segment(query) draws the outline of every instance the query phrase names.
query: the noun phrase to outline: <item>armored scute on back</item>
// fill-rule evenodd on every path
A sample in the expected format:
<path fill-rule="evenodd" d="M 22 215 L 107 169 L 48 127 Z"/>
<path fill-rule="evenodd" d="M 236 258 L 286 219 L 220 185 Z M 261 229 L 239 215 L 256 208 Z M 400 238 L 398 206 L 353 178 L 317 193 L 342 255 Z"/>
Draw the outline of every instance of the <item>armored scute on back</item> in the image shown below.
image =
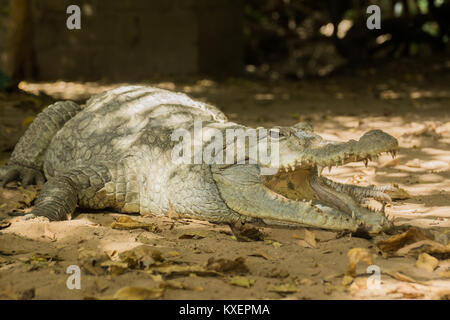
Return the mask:
<path fill-rule="evenodd" d="M 232 223 L 240 220 L 270 224 L 306 225 L 329 229 L 354 231 L 361 228 L 373 233 L 392 228 L 383 212 L 377 212 L 360 205 L 372 198 L 384 203 L 391 200 L 386 192 L 394 187 L 362 187 L 337 183 L 321 176 L 322 168 L 357 161 L 367 161 L 383 152 L 397 153 L 398 144 L 395 138 L 379 130 L 370 131 L 359 139 L 341 143 L 327 141 L 316 135 L 308 124 L 302 123 L 289 127 L 251 129 L 228 121 L 225 115 L 214 106 L 194 100 L 183 94 L 146 86 L 131 86 L 119 88 L 94 96 L 81 106 L 71 101 L 57 102 L 39 114 L 15 147 L 3 179 L 3 185 L 18 179 L 24 184 L 45 183 L 32 212 L 27 217 L 44 216 L 51 220 L 61 220 L 72 214 L 77 206 L 95 209 L 109 208 L 115 211 L 130 213 L 137 212 L 162 216 L 173 209 L 178 215 L 193 216 L 216 222 Z"/>

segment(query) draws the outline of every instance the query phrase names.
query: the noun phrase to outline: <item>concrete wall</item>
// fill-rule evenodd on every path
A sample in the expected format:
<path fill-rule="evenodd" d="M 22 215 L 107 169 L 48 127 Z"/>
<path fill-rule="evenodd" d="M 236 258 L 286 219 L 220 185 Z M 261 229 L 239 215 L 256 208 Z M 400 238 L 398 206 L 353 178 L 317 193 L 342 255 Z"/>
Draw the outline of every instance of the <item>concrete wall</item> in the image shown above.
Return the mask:
<path fill-rule="evenodd" d="M 9 11 L 8 4 L 8 0 L 0 0 L 0 70 L 6 70 L 5 65 L 7 61 L 6 46 L 7 38 L 8 18 Z"/>
<path fill-rule="evenodd" d="M 242 71 L 243 44 L 242 39 L 242 0 L 33 0 L 34 40 L 39 79 L 44 80 L 66 79 L 71 80 L 94 80 L 105 79 L 113 81 L 144 80 L 159 75 L 180 75 L 204 73 L 212 74 Z M 82 10 L 81 30 L 68 30 L 66 26 L 66 8 L 72 4 L 78 4 Z"/>

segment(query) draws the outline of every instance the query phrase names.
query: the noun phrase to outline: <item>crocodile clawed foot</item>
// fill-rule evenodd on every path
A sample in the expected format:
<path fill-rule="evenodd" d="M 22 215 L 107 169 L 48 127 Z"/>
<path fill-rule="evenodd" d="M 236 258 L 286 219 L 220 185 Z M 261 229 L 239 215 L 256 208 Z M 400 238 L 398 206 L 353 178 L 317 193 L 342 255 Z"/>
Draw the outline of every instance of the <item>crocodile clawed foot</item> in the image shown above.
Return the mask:
<path fill-rule="evenodd" d="M 11 165 L 7 167 L 6 172 L 2 178 L 1 176 L 2 183 L 2 187 L 5 188 L 8 183 L 14 181 L 21 181 L 22 185 L 41 184 L 45 184 L 45 179 L 41 171 L 36 169 L 22 166 L 18 165 Z"/>
<path fill-rule="evenodd" d="M 264 236 L 262 232 L 257 228 L 239 221 L 240 222 L 230 223 L 229 225 L 232 232 L 238 241 L 246 242 L 255 241 L 260 241 L 264 239 Z"/>

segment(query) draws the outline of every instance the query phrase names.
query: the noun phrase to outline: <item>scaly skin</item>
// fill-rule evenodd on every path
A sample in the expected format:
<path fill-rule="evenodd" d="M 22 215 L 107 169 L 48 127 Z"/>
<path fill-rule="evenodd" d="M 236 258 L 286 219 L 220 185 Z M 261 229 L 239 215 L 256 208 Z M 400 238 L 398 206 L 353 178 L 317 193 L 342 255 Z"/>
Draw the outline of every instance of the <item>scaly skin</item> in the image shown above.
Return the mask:
<path fill-rule="evenodd" d="M 366 188 L 336 183 L 321 176 L 322 167 L 340 165 L 354 161 L 365 161 L 383 152 L 395 153 L 398 147 L 397 140 L 382 131 L 374 130 L 367 133 L 358 141 L 351 140 L 342 144 L 323 140 L 305 123 L 279 128 L 279 166 L 266 160 L 252 159 L 252 153 L 245 153 L 253 162 L 225 164 L 194 163 L 195 151 L 191 156 L 192 164 L 174 163 L 172 153 L 178 141 L 172 141 L 174 129 L 184 129 L 195 137 L 194 121 L 202 121 L 203 141 L 193 139 L 193 144 L 200 143 L 203 149 L 214 150 L 215 155 L 225 152 L 228 145 L 222 150 L 210 149 L 214 140 L 209 136 L 213 129 L 219 130 L 226 142 L 226 129 L 248 129 L 243 126 L 228 121 L 224 114 L 215 107 L 192 99 L 185 95 L 151 87 L 132 86 L 118 88 L 93 97 L 83 107 L 69 101 L 57 103 L 49 107 L 38 116 L 16 146 L 3 179 L 4 187 L 9 181 L 20 180 L 24 184 L 45 182 L 42 172 L 47 180 L 37 200 L 31 216 L 43 216 L 53 220 L 66 219 L 78 206 L 95 209 L 109 208 L 121 212 L 164 215 L 172 210 L 180 215 L 197 217 L 216 222 L 233 223 L 239 221 L 263 222 L 269 224 L 307 225 L 326 229 L 356 231 L 361 228 L 374 233 L 393 227 L 383 214 L 366 209 L 358 204 L 368 198 L 389 201 L 384 189 L 377 187 Z M 262 169 L 272 168 L 276 173 L 272 176 L 261 175 Z"/>

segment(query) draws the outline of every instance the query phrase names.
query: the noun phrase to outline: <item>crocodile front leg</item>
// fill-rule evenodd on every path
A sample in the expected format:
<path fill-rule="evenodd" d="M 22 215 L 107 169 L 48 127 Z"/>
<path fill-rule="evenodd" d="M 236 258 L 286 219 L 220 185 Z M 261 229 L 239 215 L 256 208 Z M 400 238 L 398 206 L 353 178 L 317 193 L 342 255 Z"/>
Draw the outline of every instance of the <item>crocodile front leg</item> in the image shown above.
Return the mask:
<path fill-rule="evenodd" d="M 66 220 L 68 215 L 72 214 L 75 210 L 82 196 L 84 201 L 95 199 L 96 194 L 111 178 L 109 171 L 105 166 L 97 165 L 97 166 L 77 168 L 72 170 L 60 173 L 48 180 L 45 184 L 36 201 L 35 207 L 31 213 L 27 215 L 27 218 L 32 218 L 38 216 L 42 216 L 47 218 L 51 221 Z M 93 209 L 99 209 L 103 207 L 99 204 L 96 206 L 92 206 Z"/>
<path fill-rule="evenodd" d="M 12 181 L 19 180 L 25 185 L 34 183 L 41 184 L 46 182 L 42 173 L 43 161 L 43 157 L 47 148 L 55 134 L 64 126 L 64 124 L 82 110 L 83 107 L 71 101 L 60 101 L 50 106 L 40 113 L 32 123 L 17 144 L 12 154 L 5 172 L 1 178 L 3 188 L 8 183 Z"/>

